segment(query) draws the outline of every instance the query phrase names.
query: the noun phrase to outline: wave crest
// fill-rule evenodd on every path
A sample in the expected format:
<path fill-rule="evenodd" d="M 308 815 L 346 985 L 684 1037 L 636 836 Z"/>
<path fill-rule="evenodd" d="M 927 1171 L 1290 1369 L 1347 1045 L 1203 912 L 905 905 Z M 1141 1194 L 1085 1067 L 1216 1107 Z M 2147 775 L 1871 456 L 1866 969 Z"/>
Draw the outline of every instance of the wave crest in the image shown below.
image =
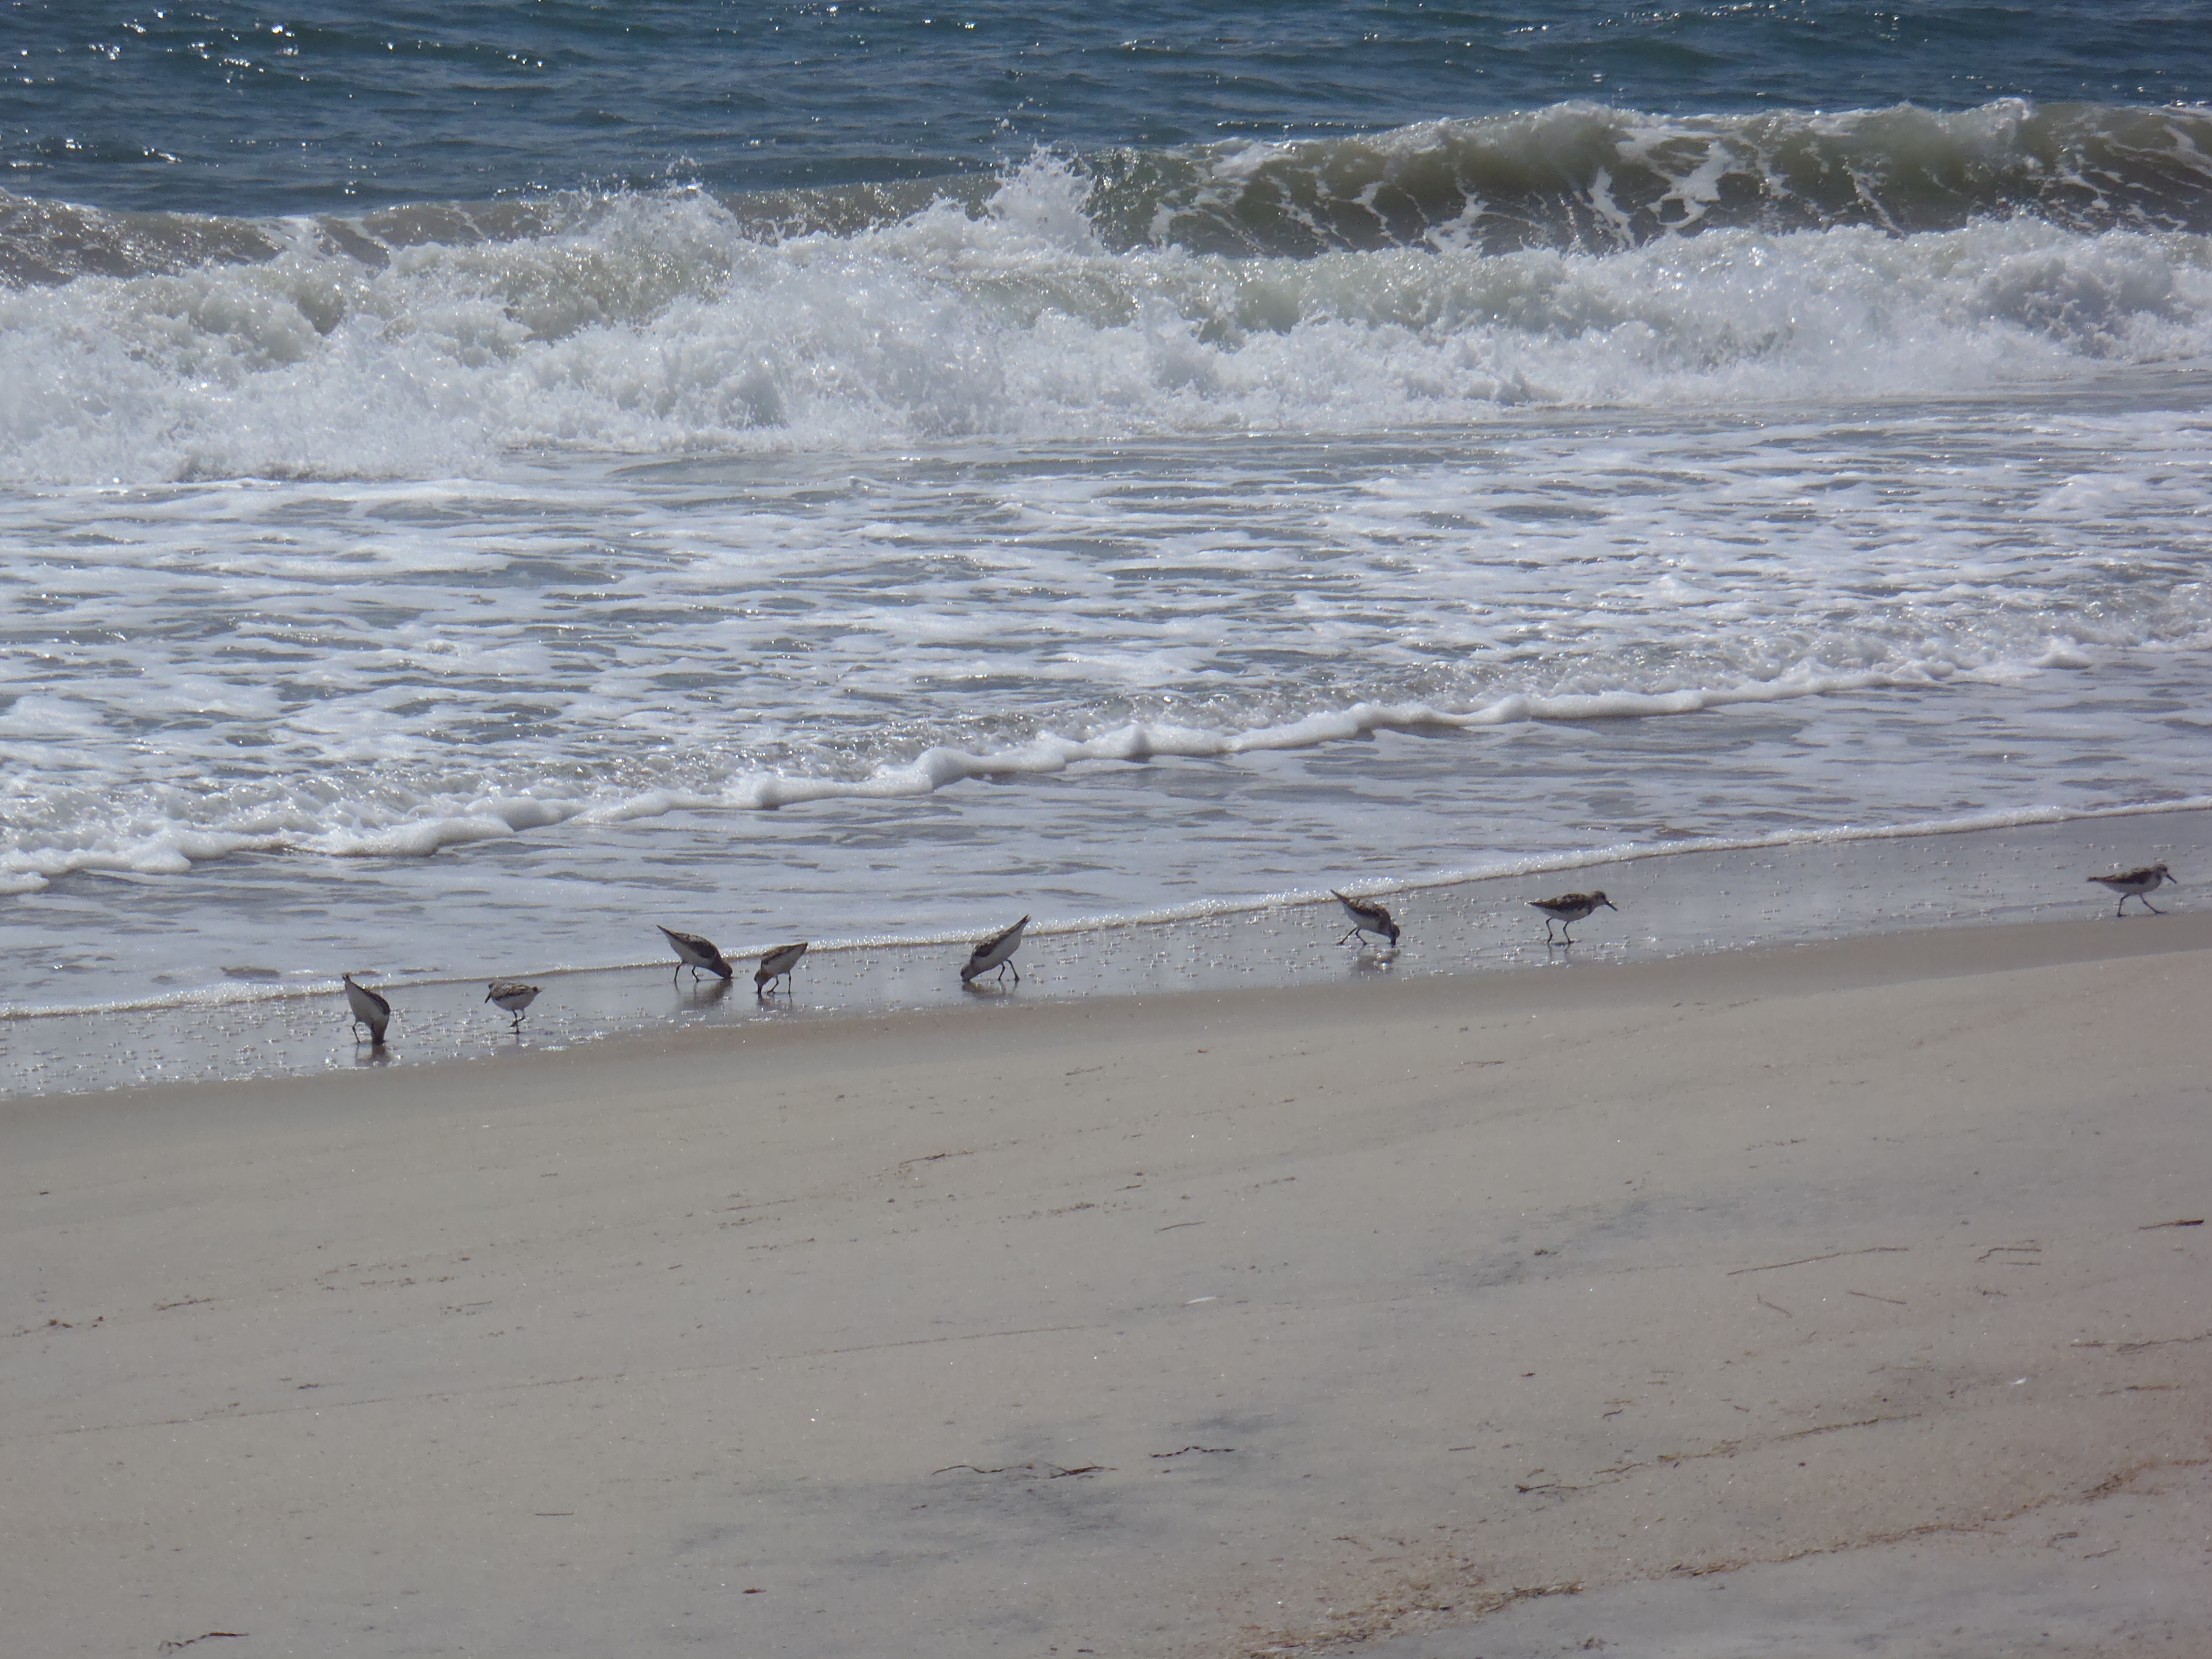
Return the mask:
<path fill-rule="evenodd" d="M 2191 362 L 2212 356 L 2212 237 L 2140 228 L 2081 231 L 2024 216 L 1901 237 L 1863 223 L 1782 231 L 1725 227 L 1597 253 L 1539 246 L 1489 252 L 1473 237 L 1280 258 L 1115 244 L 1096 216 L 1097 180 L 1043 158 L 996 183 L 981 204 L 947 200 L 876 228 L 766 240 L 725 205 L 698 191 L 538 204 L 493 234 L 382 245 L 374 263 L 306 221 L 264 224 L 270 257 L 0 289 L 0 342 L 13 371 L 0 399 L 0 477 L 56 482 L 250 476 L 447 476 L 507 452 L 554 447 L 629 454 L 886 446 L 973 436 L 1066 441 L 1233 430 L 1357 430 L 1487 419 L 1501 404 L 1725 405 L 1781 399 L 1947 395 L 2073 377 L 2109 364 Z"/>
<path fill-rule="evenodd" d="M 1327 251 L 1417 246 L 1503 253 L 1535 247 L 1596 251 L 1638 246 L 1661 238 L 1730 228 L 1784 232 L 1864 226 L 1898 234 L 1957 228 L 1979 218 L 2027 215 L 2073 229 L 2212 230 L 2212 112 L 2203 109 L 2008 100 L 1954 113 L 1905 106 L 1868 111 L 1664 117 L 1579 102 L 1528 113 L 1433 123 L 1368 137 L 1269 144 L 1233 143 L 1176 152 L 1116 151 L 1092 158 L 1091 211 L 1110 246 L 1177 246 L 1194 252 L 1309 256 Z"/>

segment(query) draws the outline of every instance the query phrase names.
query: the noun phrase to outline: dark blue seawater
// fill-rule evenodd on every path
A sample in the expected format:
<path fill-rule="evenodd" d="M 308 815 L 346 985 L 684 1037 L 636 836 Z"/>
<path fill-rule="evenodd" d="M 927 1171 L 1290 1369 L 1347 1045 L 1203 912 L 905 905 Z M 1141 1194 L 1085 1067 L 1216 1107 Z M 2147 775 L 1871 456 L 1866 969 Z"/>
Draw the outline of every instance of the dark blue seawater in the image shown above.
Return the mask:
<path fill-rule="evenodd" d="M 1517 7 L 1291 3 L 944 4 L 463 3 L 353 8 L 97 4 L 11 0 L 0 11 L 0 176 L 11 191 L 112 208 L 259 216 L 481 198 L 530 190 L 639 189 L 684 182 L 738 191 L 875 183 L 988 169 L 1044 145 L 1078 154 L 1118 147 L 1172 149 L 1237 138 L 1322 137 L 1583 100 L 1669 113 L 1864 109 L 1906 103 L 1952 111 L 2008 99 L 2151 106 L 2212 97 L 2212 9 L 2160 0 L 2066 4 L 1607 3 L 1601 0 Z"/>

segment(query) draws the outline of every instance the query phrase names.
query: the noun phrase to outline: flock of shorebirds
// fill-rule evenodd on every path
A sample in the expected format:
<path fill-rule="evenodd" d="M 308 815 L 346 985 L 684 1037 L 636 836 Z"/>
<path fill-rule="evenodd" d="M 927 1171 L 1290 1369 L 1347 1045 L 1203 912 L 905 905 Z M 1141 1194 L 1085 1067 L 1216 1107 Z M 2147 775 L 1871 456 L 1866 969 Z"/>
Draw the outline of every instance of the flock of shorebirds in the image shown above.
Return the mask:
<path fill-rule="evenodd" d="M 1010 971 L 1018 984 L 1021 976 L 1011 960 L 1031 918 L 1026 914 L 1015 923 L 975 945 L 959 975 L 964 987 L 994 969 L 1000 979 Z M 689 967 L 696 981 L 703 971 L 728 984 L 737 970 L 713 942 L 701 935 L 657 925 L 677 955 L 672 982 Z M 357 982 L 349 972 L 341 977 L 356 1034 L 365 1026 L 372 1046 L 380 1046 L 393 1012 L 389 1000 L 375 988 Z M 793 970 L 810 947 L 806 940 L 770 949 L 759 958 L 754 976 L 757 995 L 764 1000 L 775 992 L 779 981 L 787 992 Z M 540 987 L 519 980 L 491 981 L 485 1000 L 512 1015 L 514 1030 L 520 1035 L 526 1011 L 540 993 Z"/>
<path fill-rule="evenodd" d="M 1601 890 L 1527 901 L 1544 915 L 1547 949 L 1572 945 L 1571 928 L 1601 908 L 1619 911 Z M 1031 917 L 1028 916 L 976 943 L 959 972 L 965 987 L 987 973 L 1021 979 L 1012 961 Z M 1402 931 L 1383 904 L 1329 890 L 1353 924 L 1337 944 L 1375 937 L 1387 951 L 1395 952 Z M 695 933 L 659 927 L 678 958 L 673 981 L 689 967 L 696 981 L 702 971 L 728 984 L 737 970 L 710 940 Z M 380 1046 L 393 1012 L 388 998 L 347 974 L 341 977 L 356 1033 L 365 1026 L 372 1046 Z M 2149 903 L 2148 895 L 2166 883 L 2179 884 L 2163 861 L 2139 868 L 2087 878 L 2120 895 L 2116 918 L 2131 896 L 2154 914 L 2165 914 Z M 802 941 L 770 949 L 759 958 L 754 975 L 757 995 L 764 1000 L 780 984 L 787 992 L 793 972 L 810 946 Z M 520 1035 L 525 1013 L 542 988 L 518 980 L 491 981 L 484 1000 L 513 1015 L 513 1030 Z"/>

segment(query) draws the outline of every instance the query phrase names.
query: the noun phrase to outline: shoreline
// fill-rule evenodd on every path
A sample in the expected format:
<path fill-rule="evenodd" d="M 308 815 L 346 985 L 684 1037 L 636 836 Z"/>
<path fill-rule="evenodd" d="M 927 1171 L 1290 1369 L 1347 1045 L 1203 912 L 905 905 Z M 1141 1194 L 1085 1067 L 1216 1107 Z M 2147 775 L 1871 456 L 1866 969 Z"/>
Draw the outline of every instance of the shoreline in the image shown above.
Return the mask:
<path fill-rule="evenodd" d="M 1486 982 L 1524 973 L 1723 957 L 1767 946 L 1887 936 L 1930 926 L 2061 925 L 2101 911 L 2108 898 L 2083 872 L 2167 858 L 2185 872 L 2212 866 L 2212 811 L 2185 808 L 1901 835 L 1849 834 L 1647 850 L 1542 872 L 1352 885 L 1354 892 L 1382 891 L 1407 931 L 1398 951 L 1381 954 L 1337 942 L 1343 930 L 1334 900 L 1224 903 L 1162 917 L 1034 924 L 1015 962 L 1024 982 L 966 990 L 957 978 L 963 939 L 823 945 L 801 963 L 794 994 L 758 1002 L 744 982 L 750 962 L 737 959 L 738 981 L 670 984 L 665 966 L 517 974 L 546 986 L 519 1036 L 483 1000 L 483 977 L 380 981 L 398 1010 L 387 1047 L 357 1044 L 335 990 L 0 1016 L 0 1100 L 85 1095 L 175 1081 L 313 1074 L 367 1066 L 411 1067 L 573 1049 L 662 1030 L 848 1020 L 1000 1000 L 1082 1003 L 1094 999 L 1449 977 Z M 1572 951 L 1549 949 L 1528 898 L 1568 885 L 1607 888 L 1621 908 L 1584 922 Z M 2130 927 L 2166 927 L 2191 914 L 2178 908 L 2164 917 L 2129 915 Z M 2191 889 L 2166 890 L 2187 906 Z"/>
<path fill-rule="evenodd" d="M 1 1118 L 11 1199 L 0 1517 L 10 1619 L 43 1654 L 132 1652 L 223 1629 L 252 1652 L 603 1652 L 659 1637 L 771 1651 L 1248 1656 L 1402 1638 L 1406 1659 L 1514 1651 L 1485 1613 L 1536 1623 L 1527 1652 L 1580 1644 L 1591 1618 L 1715 1620 L 1662 1599 L 1755 1569 L 1770 1616 L 1835 1600 L 1825 1567 L 1906 1547 L 1929 1629 L 2027 1613 L 2081 1640 L 2024 1651 L 2130 1656 L 2212 1626 L 2212 1577 L 2174 1566 L 2211 1454 L 2212 1306 L 2204 1297 L 2209 918 L 2168 929 L 2082 922 L 1920 932 L 1561 972 L 1152 995 L 669 1031 L 474 1066 L 194 1085 L 17 1102 Z M 2035 1597 L 2063 1578 L 2065 1619 Z"/>

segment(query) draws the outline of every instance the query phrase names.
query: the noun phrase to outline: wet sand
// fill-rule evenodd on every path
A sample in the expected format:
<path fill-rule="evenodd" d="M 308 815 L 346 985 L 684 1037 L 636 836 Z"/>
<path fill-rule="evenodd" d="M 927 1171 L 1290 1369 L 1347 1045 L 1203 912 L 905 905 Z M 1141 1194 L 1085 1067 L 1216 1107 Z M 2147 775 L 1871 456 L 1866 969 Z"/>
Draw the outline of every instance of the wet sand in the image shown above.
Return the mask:
<path fill-rule="evenodd" d="M 1934 1652 L 2187 1653 L 2212 1632 L 2205 1465 L 2212 1457 L 2212 1291 L 2203 1219 L 2212 1215 L 2212 917 L 2189 915 L 1918 933 L 1563 971 L 951 1010 L 692 1030 L 475 1063 L 10 1102 L 0 1121 L 7 1256 L 0 1374 L 0 1599 L 16 1651 L 113 1656 L 229 1632 L 194 1651 L 253 1654 L 633 1653 L 1235 1655 L 1366 1640 L 1400 1659 L 1491 1659 L 1665 1630 L 1670 1654 L 1802 1650 Z M 1973 1648 L 1975 1632 L 2063 1595 L 2016 1648 Z M 1699 1609 L 1741 1591 L 1765 1626 Z"/>

